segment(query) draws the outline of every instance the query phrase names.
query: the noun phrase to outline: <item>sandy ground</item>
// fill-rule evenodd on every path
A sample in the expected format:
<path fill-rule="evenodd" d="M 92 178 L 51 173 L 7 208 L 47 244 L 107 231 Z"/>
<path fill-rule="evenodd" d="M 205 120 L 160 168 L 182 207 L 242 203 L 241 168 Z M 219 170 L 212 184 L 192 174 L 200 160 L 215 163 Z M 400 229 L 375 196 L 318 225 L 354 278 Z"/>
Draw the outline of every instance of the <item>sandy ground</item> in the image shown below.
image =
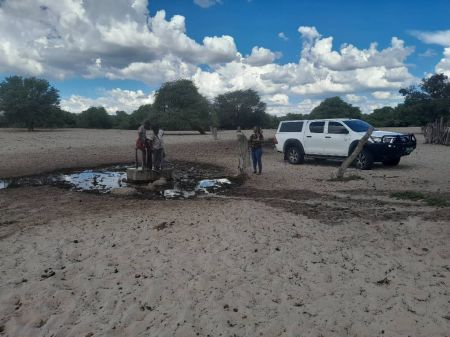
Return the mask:
<path fill-rule="evenodd" d="M 448 336 L 450 329 L 450 245 L 450 207 L 436 208 L 421 202 L 395 200 L 389 196 L 391 191 L 422 189 L 447 200 L 450 195 L 450 147 L 424 145 L 420 136 L 418 149 L 395 168 L 376 167 L 373 171 L 351 171 L 364 179 L 338 183 L 327 180 L 339 164 L 308 162 L 299 166 L 286 165 L 279 153 L 265 150 L 263 175 L 250 177 L 243 185 L 219 197 L 180 201 L 153 201 L 78 193 L 52 187 L 34 187 L 0 190 L 0 336 L 300 336 Z M 63 130 L 32 133 L 0 130 L 0 177 L 39 173 L 67 167 L 80 167 L 129 161 L 133 159 L 134 132 L 124 131 Z M 219 133 L 220 141 L 213 141 L 209 135 L 166 136 L 168 158 L 218 164 L 234 174 L 236 165 L 236 146 L 233 132 Z M 267 129 L 266 136 L 274 134 Z"/>

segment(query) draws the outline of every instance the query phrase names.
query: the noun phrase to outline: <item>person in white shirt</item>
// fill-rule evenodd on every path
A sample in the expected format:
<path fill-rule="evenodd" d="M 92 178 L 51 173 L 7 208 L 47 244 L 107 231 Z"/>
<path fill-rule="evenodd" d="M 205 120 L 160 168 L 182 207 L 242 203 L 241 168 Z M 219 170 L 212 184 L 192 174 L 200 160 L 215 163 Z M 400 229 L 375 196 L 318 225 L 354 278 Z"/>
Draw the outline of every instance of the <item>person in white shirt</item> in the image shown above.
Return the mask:
<path fill-rule="evenodd" d="M 161 171 L 162 169 L 162 162 L 164 150 L 164 146 L 163 139 L 164 131 L 158 127 L 157 128 L 156 126 L 152 128 L 153 132 L 152 143 L 153 165 L 153 169 L 156 171 Z"/>

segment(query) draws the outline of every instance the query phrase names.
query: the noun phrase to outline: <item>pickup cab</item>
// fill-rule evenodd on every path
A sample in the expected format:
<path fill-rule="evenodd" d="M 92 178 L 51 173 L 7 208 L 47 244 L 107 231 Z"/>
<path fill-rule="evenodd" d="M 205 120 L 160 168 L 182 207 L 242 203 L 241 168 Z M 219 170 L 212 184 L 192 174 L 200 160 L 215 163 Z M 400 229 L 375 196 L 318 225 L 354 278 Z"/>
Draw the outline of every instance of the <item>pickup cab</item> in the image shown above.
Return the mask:
<path fill-rule="evenodd" d="M 368 123 L 358 119 L 326 119 L 322 120 L 296 120 L 280 122 L 275 137 L 276 149 L 284 154 L 284 158 L 292 164 L 299 164 L 304 162 L 305 157 L 327 159 L 337 159 L 342 160 L 349 156 L 370 127 Z M 402 156 L 409 155 L 416 147 L 416 137 L 412 134 L 403 134 L 394 132 L 374 130 L 364 148 L 355 160 L 356 167 L 360 169 L 371 169 L 374 162 L 381 162 L 388 167 L 398 165 Z"/>

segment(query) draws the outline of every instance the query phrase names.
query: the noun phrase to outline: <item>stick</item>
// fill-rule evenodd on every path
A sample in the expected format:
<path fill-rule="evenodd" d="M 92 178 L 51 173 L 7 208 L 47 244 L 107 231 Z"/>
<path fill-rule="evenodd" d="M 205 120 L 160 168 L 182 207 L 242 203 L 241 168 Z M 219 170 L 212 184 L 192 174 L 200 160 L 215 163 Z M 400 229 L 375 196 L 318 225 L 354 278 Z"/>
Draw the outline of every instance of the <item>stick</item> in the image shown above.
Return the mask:
<path fill-rule="evenodd" d="M 366 144 L 374 129 L 373 127 L 370 127 L 364 136 L 361 138 L 352 154 L 344 161 L 338 170 L 336 174 L 336 178 L 338 179 L 342 179 L 344 175 L 345 171 L 353 162 L 359 154 L 363 149 L 365 144 Z"/>

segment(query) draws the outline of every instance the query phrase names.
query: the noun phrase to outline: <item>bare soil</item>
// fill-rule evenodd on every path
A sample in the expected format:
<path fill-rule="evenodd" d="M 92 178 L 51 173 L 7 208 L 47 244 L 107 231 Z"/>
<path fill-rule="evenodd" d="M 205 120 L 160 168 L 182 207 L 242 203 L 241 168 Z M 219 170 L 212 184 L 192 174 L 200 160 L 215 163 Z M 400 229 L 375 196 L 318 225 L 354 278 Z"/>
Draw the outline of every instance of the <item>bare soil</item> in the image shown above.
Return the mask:
<path fill-rule="evenodd" d="M 349 170 L 364 179 L 344 182 L 328 181 L 339 163 L 307 161 L 304 165 L 294 166 L 285 163 L 281 154 L 266 149 L 263 158 L 263 176 L 250 175 L 243 185 L 216 197 L 187 200 L 150 200 L 81 193 L 49 186 L 0 189 L 0 336 L 335 336 L 447 336 L 450 329 L 449 283 L 450 275 L 450 207 L 431 207 L 422 201 L 400 200 L 391 197 L 391 191 L 424 191 L 448 200 L 450 193 L 450 147 L 422 144 L 420 135 L 418 149 L 394 168 L 379 166 L 370 171 Z M 30 133 L 0 129 L 0 178 L 40 173 L 68 167 L 90 167 L 133 160 L 134 131 L 62 130 Z M 223 132 L 215 142 L 210 135 L 168 135 L 166 139 L 168 158 L 221 166 L 230 175 L 236 172 L 238 155 L 233 132 Z M 266 138 L 274 132 L 266 130 Z"/>

